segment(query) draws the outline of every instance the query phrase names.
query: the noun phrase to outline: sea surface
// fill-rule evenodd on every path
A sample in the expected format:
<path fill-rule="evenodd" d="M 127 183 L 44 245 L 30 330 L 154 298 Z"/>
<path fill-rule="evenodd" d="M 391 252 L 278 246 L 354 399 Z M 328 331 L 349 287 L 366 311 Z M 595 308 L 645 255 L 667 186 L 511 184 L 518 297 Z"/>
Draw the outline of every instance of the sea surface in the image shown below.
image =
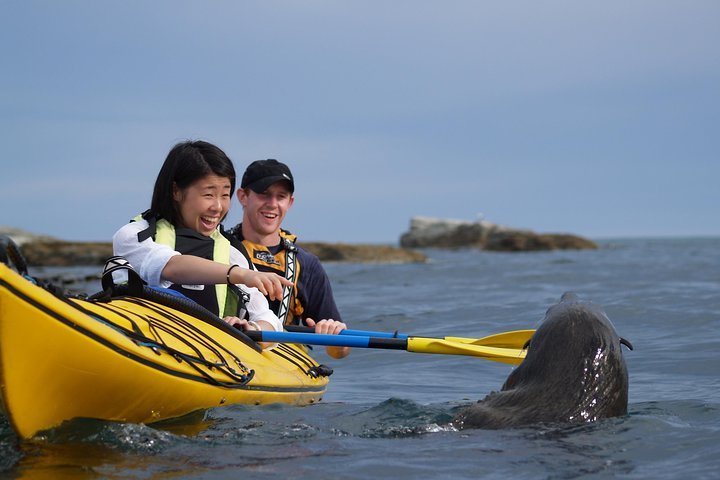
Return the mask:
<path fill-rule="evenodd" d="M 18 443 L 5 418 L 0 417 L 0 478 L 141 478 L 276 479 L 301 478 L 330 479 L 545 478 L 718 478 L 720 467 L 720 238 L 690 238 L 682 239 L 621 239 L 600 241 L 600 250 L 529 253 L 494 253 L 471 250 L 426 250 L 430 260 L 427 264 L 326 264 L 344 320 L 353 328 L 436 336 L 452 335 L 478 337 L 510 330 L 535 328 L 545 312 L 567 290 L 603 307 L 621 335 L 633 342 L 634 351 L 624 350 L 630 376 L 628 416 L 577 426 L 541 426 L 501 430 L 454 430 L 448 423 L 455 410 L 498 389 L 513 367 L 472 357 L 422 354 L 399 351 L 356 349 L 344 360 L 332 360 L 320 349 L 315 350 L 317 358 L 335 369 L 324 402 L 307 407 L 269 406 L 226 406 L 161 426 L 75 421 L 32 442 Z M 93 266 L 64 269 L 36 269 L 30 274 L 81 279 L 96 272 Z M 73 283 L 72 288 L 94 292 L 100 287 L 93 279 Z"/>

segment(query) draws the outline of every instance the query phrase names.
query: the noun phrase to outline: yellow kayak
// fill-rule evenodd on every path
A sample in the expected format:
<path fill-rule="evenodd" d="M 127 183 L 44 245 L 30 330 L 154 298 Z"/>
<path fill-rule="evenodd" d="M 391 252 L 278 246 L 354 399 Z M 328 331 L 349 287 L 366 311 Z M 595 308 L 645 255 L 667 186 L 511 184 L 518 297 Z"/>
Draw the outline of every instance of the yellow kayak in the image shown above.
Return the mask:
<path fill-rule="evenodd" d="M 188 306 L 191 302 L 145 288 L 143 292 L 103 298 L 71 298 L 52 293 L 9 267 L 6 255 L 0 267 L 0 406 L 20 438 L 29 438 L 73 418 L 88 418 L 135 423 L 151 423 L 222 405 L 283 403 L 301 405 L 320 401 L 326 389 L 330 370 L 316 362 L 302 347 L 282 344 L 264 352 L 251 340 L 216 317 L 210 319 Z"/>

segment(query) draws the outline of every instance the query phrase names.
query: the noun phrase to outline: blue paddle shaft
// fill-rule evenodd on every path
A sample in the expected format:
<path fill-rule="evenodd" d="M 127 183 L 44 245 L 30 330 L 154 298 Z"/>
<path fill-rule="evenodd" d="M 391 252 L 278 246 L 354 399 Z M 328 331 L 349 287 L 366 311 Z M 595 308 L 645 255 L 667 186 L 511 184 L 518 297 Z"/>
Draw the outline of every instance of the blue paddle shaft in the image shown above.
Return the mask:
<path fill-rule="evenodd" d="M 362 330 L 344 329 L 338 335 L 355 336 L 360 336 L 380 338 L 391 338 L 408 339 L 408 334 L 401 334 L 397 332 L 392 332 L 370 331 Z M 290 332 L 303 333 L 314 333 L 314 327 L 291 325 L 285 325 L 286 330 Z"/>
<path fill-rule="evenodd" d="M 265 331 L 246 331 L 245 334 L 255 341 L 266 342 L 278 342 L 330 346 L 339 346 L 357 348 L 377 348 L 396 349 L 407 350 L 407 340 L 399 338 L 376 338 L 367 336 L 351 335 L 335 335 L 308 333 L 282 332 Z"/>

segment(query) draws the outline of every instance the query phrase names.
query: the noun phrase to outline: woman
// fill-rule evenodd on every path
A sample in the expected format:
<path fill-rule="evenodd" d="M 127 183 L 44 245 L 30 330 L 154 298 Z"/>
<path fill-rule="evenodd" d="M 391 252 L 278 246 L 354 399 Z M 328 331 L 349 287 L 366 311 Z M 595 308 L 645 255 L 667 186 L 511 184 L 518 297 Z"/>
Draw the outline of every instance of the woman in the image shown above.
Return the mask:
<path fill-rule="evenodd" d="M 113 238 L 113 254 L 125 257 L 144 281 L 150 285 L 171 288 L 196 301 L 228 322 L 245 330 L 282 330 L 282 324 L 269 307 L 265 295 L 273 299 L 281 298 L 283 286 L 293 284 L 277 274 L 254 271 L 245 258 L 225 237 L 221 225 L 228 212 L 236 178 L 233 164 L 221 149 L 205 141 L 189 141 L 175 145 L 169 153 L 156 179 L 150 209 L 117 231 Z M 244 289 L 233 288 L 244 284 Z"/>

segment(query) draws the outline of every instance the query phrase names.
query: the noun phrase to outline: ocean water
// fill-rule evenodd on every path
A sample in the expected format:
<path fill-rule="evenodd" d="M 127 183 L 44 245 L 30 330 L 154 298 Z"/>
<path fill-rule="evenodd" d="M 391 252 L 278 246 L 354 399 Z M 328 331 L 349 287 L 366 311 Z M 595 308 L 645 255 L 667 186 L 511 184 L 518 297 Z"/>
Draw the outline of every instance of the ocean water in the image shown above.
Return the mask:
<path fill-rule="evenodd" d="M 339 306 L 351 328 L 437 336 L 451 335 L 476 337 L 516 329 L 535 328 L 547 309 L 568 290 L 603 307 L 621 335 L 633 342 L 634 351 L 624 350 L 630 376 L 629 413 L 625 417 L 577 426 L 540 426 L 502 430 L 453 430 L 448 424 L 453 412 L 499 388 L 513 367 L 471 357 L 421 354 L 401 351 L 355 349 L 347 359 L 333 360 L 318 348 L 315 356 L 335 370 L 324 402 L 309 407 L 267 406 L 226 406 L 158 426 L 76 421 L 31 442 L 19 443 L 4 418 L 0 417 L 0 478 L 284 478 L 355 479 L 378 478 L 410 479 L 427 478 L 717 478 L 720 464 L 720 238 L 683 239 L 642 239 L 602 241 L 600 250 L 504 254 L 467 250 L 450 251 L 428 250 L 429 263 L 401 265 L 327 264 Z M 78 266 L 70 269 L 36 269 L 33 274 L 81 278 L 94 270 Z M 72 286 L 94 292 L 100 287 L 91 281 Z"/>

